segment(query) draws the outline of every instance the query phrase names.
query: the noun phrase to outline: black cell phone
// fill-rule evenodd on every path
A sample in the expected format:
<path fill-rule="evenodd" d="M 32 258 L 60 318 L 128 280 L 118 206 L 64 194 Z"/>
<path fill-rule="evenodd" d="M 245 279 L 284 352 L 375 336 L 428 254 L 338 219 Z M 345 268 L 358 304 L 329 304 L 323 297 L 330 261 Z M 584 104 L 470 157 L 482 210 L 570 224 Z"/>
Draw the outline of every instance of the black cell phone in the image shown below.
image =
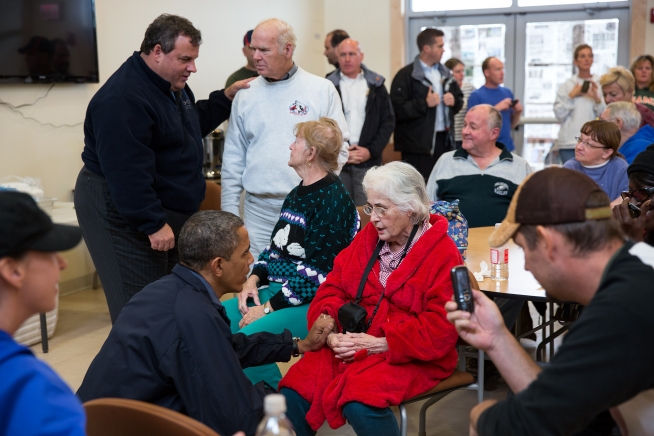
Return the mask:
<path fill-rule="evenodd" d="M 587 80 L 584 80 L 582 85 L 581 92 L 582 93 L 587 93 L 591 82 Z"/>
<path fill-rule="evenodd" d="M 636 218 L 637 218 L 641 215 L 641 211 L 638 207 L 631 203 L 628 203 L 628 207 L 630 216 L 635 219 Z"/>
<path fill-rule="evenodd" d="M 472 313 L 474 309 L 473 297 L 469 280 L 468 271 L 465 266 L 457 266 L 451 270 L 451 274 L 454 294 L 454 298 L 458 305 L 458 309 Z"/>
<path fill-rule="evenodd" d="M 515 107 L 515 106 L 519 101 L 519 99 L 513 99 L 510 106 L 511 108 Z"/>

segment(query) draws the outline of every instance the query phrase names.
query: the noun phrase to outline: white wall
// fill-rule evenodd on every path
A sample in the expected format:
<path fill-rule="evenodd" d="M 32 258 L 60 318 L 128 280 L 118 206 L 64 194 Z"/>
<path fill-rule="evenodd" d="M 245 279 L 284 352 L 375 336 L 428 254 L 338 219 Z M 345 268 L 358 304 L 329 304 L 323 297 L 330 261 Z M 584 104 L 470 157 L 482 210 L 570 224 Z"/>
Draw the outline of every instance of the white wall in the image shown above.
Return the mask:
<path fill-rule="evenodd" d="M 387 78 L 385 83 L 388 89 L 393 78 L 390 74 L 391 58 L 391 41 L 390 22 L 391 0 L 326 0 L 324 24 L 325 33 L 338 28 L 345 30 L 353 38 L 360 42 L 364 55 L 364 62 L 368 68 Z M 333 70 L 333 67 L 324 60 L 324 68 L 325 74 Z"/>
<path fill-rule="evenodd" d="M 650 23 L 649 14 L 650 14 L 650 10 L 654 8 L 654 0 L 647 0 L 647 9 L 646 13 L 647 13 L 646 25 L 645 40 L 646 38 L 645 45 L 645 53 L 649 54 L 654 55 L 654 23 Z"/>
<path fill-rule="evenodd" d="M 305 70 L 324 76 L 323 40 L 325 7 L 323 0 L 250 0 L 246 2 L 229 0 L 188 0 L 184 2 L 168 0 L 96 0 L 96 10 L 100 79 L 102 83 L 139 47 L 146 27 L 158 14 L 166 12 L 182 15 L 191 20 L 203 33 L 203 43 L 197 65 L 199 71 L 188 80 L 197 98 L 205 98 L 211 91 L 222 88 L 228 76 L 246 63 L 241 51 L 243 33 L 255 26 L 260 20 L 271 17 L 283 18 L 294 26 L 298 39 L 298 46 L 295 59 Z M 46 194 L 69 202 L 77 175 L 82 165 L 80 154 L 83 148 L 83 126 L 57 128 L 46 127 L 25 119 L 0 105 L 0 178 L 9 175 L 27 175 L 41 178 Z M 48 97 L 32 107 L 22 109 L 25 114 L 46 123 L 63 124 L 83 123 L 86 108 L 90 99 L 101 85 L 86 85 L 57 84 Z M 32 102 L 46 91 L 48 85 L 0 85 L 0 99 L 15 105 Z"/>

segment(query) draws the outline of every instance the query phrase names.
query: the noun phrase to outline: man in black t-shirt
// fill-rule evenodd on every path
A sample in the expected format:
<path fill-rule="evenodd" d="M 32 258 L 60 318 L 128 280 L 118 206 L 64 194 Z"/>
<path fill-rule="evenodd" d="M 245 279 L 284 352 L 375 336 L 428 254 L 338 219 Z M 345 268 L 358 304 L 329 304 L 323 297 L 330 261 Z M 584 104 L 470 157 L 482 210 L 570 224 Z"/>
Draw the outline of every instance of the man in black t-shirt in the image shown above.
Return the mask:
<path fill-rule="evenodd" d="M 611 218 L 610 199 L 591 179 L 580 173 L 560 168 L 551 168 L 529 175 L 517 189 L 502 225 L 489 237 L 490 246 L 501 246 L 511 238 L 524 249 L 525 269 L 530 270 L 552 300 L 579 303 L 587 307 L 564 338 L 561 347 L 545 370 L 537 366 L 505 327 L 498 310 L 481 292 L 474 291 L 474 313 L 459 311 L 455 302 L 447 302 L 448 319 L 454 323 L 462 339 L 486 352 L 516 395 L 502 402 L 485 401 L 471 410 L 471 435 L 560 435 L 583 434 L 610 435 L 615 424 L 607 415 L 607 411 L 633 434 L 651 434 L 640 427 L 638 407 L 643 404 L 650 407 L 654 384 L 654 348 L 642 345 L 649 343 L 654 324 L 651 314 L 654 297 L 651 286 L 654 281 L 654 248 L 644 243 L 626 242 L 618 223 Z"/>

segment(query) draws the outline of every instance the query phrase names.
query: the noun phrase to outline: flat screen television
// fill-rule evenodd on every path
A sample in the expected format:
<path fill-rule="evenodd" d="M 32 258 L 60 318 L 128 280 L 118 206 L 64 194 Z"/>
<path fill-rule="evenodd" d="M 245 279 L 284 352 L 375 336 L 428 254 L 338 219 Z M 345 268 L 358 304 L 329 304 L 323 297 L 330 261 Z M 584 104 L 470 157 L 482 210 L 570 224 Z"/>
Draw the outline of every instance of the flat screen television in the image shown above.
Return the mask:
<path fill-rule="evenodd" d="M 54 82 L 99 83 L 94 0 L 0 0 L 0 83 L 50 83 Z"/>

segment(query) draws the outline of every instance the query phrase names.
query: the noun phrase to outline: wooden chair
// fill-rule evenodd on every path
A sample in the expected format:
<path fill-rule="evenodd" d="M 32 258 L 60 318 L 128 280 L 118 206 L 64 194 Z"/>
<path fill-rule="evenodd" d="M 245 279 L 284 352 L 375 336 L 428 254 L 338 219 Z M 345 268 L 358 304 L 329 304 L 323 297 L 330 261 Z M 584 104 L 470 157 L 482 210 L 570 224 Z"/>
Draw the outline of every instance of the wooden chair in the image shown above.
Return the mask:
<path fill-rule="evenodd" d="M 408 433 L 408 419 L 406 409 L 407 404 L 423 400 L 427 400 L 422 406 L 420 410 L 419 421 L 419 436 L 426 436 L 426 412 L 428 408 L 449 394 L 461 388 L 467 387 L 474 382 L 474 377 L 470 374 L 463 371 L 455 370 L 451 376 L 443 380 L 434 388 L 417 396 L 407 400 L 399 405 L 400 413 L 400 426 L 401 436 L 406 436 Z"/>
<path fill-rule="evenodd" d="M 87 425 L 86 430 L 88 436 L 153 436 L 157 435 L 178 436 L 218 436 L 220 435 L 204 424 L 178 412 L 156 405 L 140 401 L 117 398 L 103 398 L 85 402 L 84 406 L 87 416 Z"/>
<path fill-rule="evenodd" d="M 200 210 L 221 210 L 221 186 L 213 181 L 206 181 L 206 190 L 205 197 L 200 206 Z"/>

